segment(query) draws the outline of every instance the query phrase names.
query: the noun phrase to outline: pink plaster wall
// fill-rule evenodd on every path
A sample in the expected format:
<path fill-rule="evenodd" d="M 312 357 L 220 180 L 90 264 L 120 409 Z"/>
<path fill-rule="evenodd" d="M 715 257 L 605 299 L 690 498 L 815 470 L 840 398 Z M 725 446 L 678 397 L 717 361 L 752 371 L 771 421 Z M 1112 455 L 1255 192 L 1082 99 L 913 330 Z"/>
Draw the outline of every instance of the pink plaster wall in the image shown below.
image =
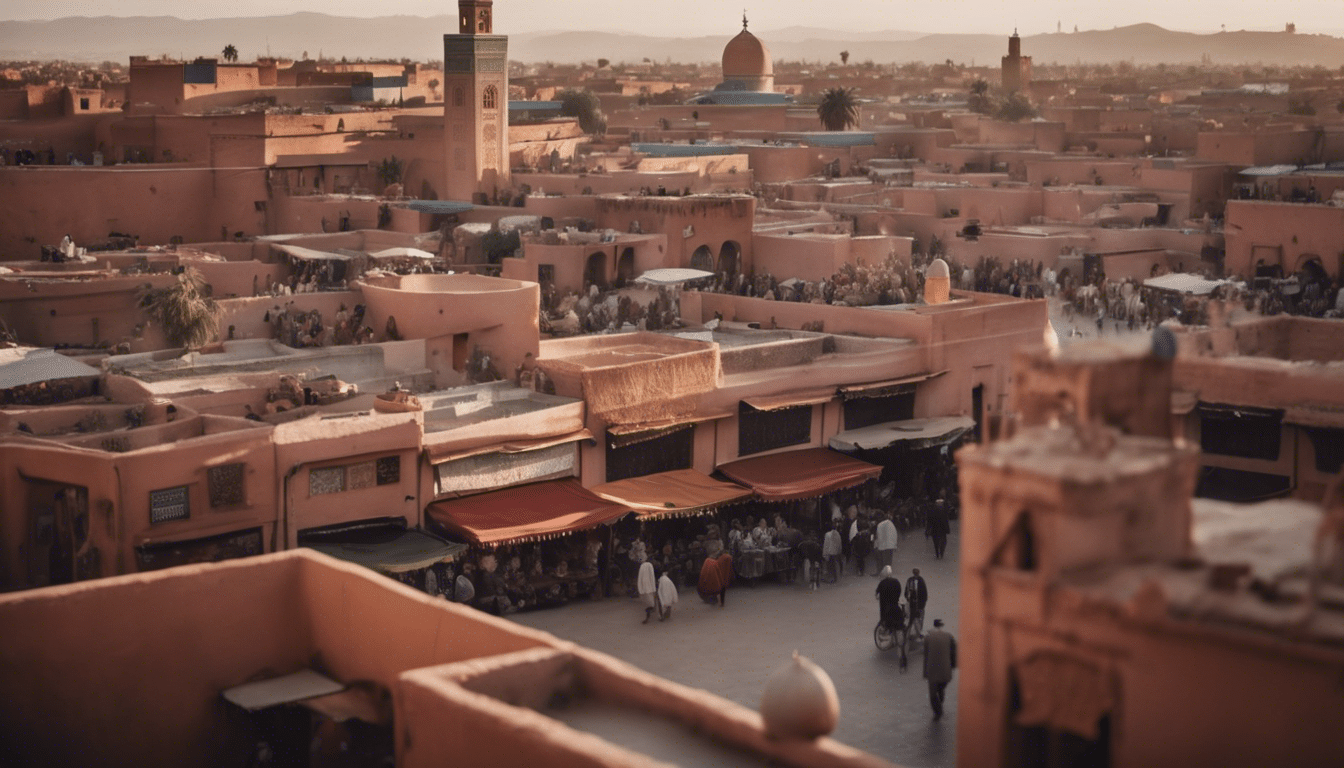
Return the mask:
<path fill-rule="evenodd" d="M 1227 203 L 1225 224 L 1226 250 L 1225 269 L 1228 274 L 1246 277 L 1253 276 L 1256 262 L 1263 258 L 1267 265 L 1280 264 L 1286 273 L 1295 272 L 1309 255 L 1317 256 L 1327 273 L 1336 277 L 1340 275 L 1344 251 L 1344 209 L 1324 205 L 1234 200 Z"/>
<path fill-rule="evenodd" d="M 92 345 L 104 341 L 115 343 L 128 339 L 138 346 L 162 341 L 161 329 L 149 325 L 138 305 L 139 294 L 146 284 L 164 288 L 175 280 L 172 275 L 163 274 L 107 277 L 88 281 L 72 280 L 31 284 L 16 280 L 0 282 L 0 315 L 25 343 L 46 346 L 61 344 Z M 144 324 L 144 338 L 137 343 L 136 325 Z"/>
<path fill-rule="evenodd" d="M 368 310 L 369 323 L 376 328 L 383 328 L 389 315 L 395 315 L 403 337 L 442 340 L 451 345 L 455 335 L 466 334 L 467 351 L 478 345 L 489 354 L 501 374 L 509 378 L 528 352 L 537 355 L 540 289 L 537 283 L 464 274 L 460 275 L 414 275 L 360 282 Z M 445 377 L 453 367 L 451 349 L 429 344 L 427 365 Z"/>
<path fill-rule="evenodd" d="M 418 465 L 421 431 L 420 421 L 421 413 L 392 414 L 372 413 L 355 420 L 326 420 L 320 424 L 309 419 L 278 425 L 275 432 L 275 466 L 280 475 L 276 505 L 284 522 L 283 546 L 289 548 L 297 546 L 299 532 L 305 529 L 355 521 L 372 517 L 403 517 L 411 527 L 421 523 L 418 475 Z M 314 469 L 350 465 L 393 455 L 400 456 L 400 480 L 396 483 L 350 489 L 335 493 L 310 494 L 310 474 Z"/>
<path fill-rule="evenodd" d="M 38 259 L 41 244 L 57 244 L 67 232 L 78 242 L 105 238 L 110 230 L 138 235 L 143 242 L 166 243 L 178 235 L 189 241 L 204 241 L 219 238 L 221 231 L 260 234 L 265 232 L 266 214 L 255 210 L 254 201 L 267 199 L 264 170 L 213 171 L 205 168 L 142 165 L 112 168 L 48 166 L 0 168 L 0 195 L 19 204 L 0 207 L 0 252 L 11 258 Z"/>

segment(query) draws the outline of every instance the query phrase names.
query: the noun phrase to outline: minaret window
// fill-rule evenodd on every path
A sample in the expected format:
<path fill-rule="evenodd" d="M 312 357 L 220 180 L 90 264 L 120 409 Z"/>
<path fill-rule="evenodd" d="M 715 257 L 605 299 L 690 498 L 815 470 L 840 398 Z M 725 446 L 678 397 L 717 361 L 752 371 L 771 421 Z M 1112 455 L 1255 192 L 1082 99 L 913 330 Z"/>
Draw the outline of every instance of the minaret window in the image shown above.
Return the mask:
<path fill-rule="evenodd" d="M 492 110 L 497 108 L 498 96 L 497 89 L 493 86 L 487 86 L 484 91 L 482 101 L 482 105 L 484 109 Z"/>

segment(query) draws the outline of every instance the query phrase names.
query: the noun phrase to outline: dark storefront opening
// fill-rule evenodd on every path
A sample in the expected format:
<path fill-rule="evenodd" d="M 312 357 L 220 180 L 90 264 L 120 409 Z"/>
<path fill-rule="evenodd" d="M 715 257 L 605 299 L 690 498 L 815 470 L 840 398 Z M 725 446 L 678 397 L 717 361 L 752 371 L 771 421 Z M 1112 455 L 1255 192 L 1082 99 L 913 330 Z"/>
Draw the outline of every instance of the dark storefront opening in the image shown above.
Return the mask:
<path fill-rule="evenodd" d="M 1023 708 L 1022 693 L 1015 674 L 1011 680 L 1008 735 L 1005 765 L 1027 768 L 1108 768 L 1111 764 L 1111 716 L 1108 712 L 1098 721 L 1096 737 L 1091 739 L 1063 730 L 1046 726 L 1025 726 L 1017 724 L 1016 717 Z"/>
<path fill-rule="evenodd" d="M 1209 466 L 1205 466 L 1200 469 L 1195 495 L 1202 498 L 1241 503 L 1250 502 L 1279 497 L 1289 492 L 1293 486 L 1291 478 L 1281 475 Z"/>
<path fill-rule="evenodd" d="M 608 431 L 606 441 L 606 481 L 610 482 L 662 472 L 691 468 L 692 462 L 694 429 L 692 424 L 683 424 L 661 430 L 655 430 L 619 436 Z"/>
<path fill-rule="evenodd" d="M 914 419 L 915 385 L 901 385 L 895 387 L 873 390 L 859 394 L 847 396 L 844 402 L 844 427 L 846 431 L 889 422 Z"/>
<path fill-rule="evenodd" d="M 28 507 L 26 540 L 27 560 L 27 585 L 36 587 L 68 583 L 101 576 L 101 569 L 98 549 L 87 546 L 90 530 L 88 492 L 86 487 L 26 477 Z"/>
<path fill-rule="evenodd" d="M 1339 473 L 1344 466 L 1344 429 L 1336 428 L 1304 428 L 1314 447 L 1316 469 L 1320 472 L 1333 474 Z"/>
<path fill-rule="evenodd" d="M 197 539 L 140 546 L 135 549 L 138 569 L 143 572 L 192 563 L 211 562 L 262 554 L 264 551 L 262 529 L 258 527 L 241 531 L 236 531 Z"/>
<path fill-rule="evenodd" d="M 810 443 L 813 410 L 811 406 L 801 406 L 764 410 L 758 409 L 742 401 L 739 406 L 739 457 L 795 445 Z"/>
<path fill-rule="evenodd" d="M 1205 453 L 1274 461 L 1279 459 L 1283 410 L 1278 410 L 1216 404 L 1200 403 L 1198 407 L 1201 427 L 1201 448 Z"/>

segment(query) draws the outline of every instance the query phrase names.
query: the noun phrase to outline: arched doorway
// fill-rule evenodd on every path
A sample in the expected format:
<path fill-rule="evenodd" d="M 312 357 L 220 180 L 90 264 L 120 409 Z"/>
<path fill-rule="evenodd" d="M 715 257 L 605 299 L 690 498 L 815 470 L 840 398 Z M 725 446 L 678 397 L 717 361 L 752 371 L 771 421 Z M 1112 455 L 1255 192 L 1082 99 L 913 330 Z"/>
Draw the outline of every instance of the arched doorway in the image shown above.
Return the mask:
<path fill-rule="evenodd" d="M 710 272 L 714 272 L 714 259 L 713 254 L 708 246 L 702 245 L 693 252 L 690 262 L 690 268 Z"/>
<path fill-rule="evenodd" d="M 633 247 L 626 247 L 622 252 L 617 262 L 616 275 L 616 287 L 624 287 L 634 280 L 635 276 L 635 252 Z"/>
<path fill-rule="evenodd" d="M 727 275 L 735 275 L 740 269 L 741 246 L 735 241 L 727 241 L 722 244 L 718 259 L 718 271 Z"/>
<path fill-rule="evenodd" d="M 602 289 L 607 289 L 606 262 L 606 254 L 597 251 L 588 257 L 584 273 L 584 289 L 587 290 L 590 285 L 595 285 Z"/>

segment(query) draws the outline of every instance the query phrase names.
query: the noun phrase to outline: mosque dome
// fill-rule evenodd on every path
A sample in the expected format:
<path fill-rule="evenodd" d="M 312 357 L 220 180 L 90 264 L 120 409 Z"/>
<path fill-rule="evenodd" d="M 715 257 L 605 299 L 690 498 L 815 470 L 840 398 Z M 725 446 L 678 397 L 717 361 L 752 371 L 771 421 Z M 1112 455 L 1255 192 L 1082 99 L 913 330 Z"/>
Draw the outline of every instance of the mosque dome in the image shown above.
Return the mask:
<path fill-rule="evenodd" d="M 772 91 L 774 78 L 772 57 L 768 49 L 762 41 L 747 30 L 745 17 L 742 31 L 725 46 L 722 56 L 723 82 L 740 84 L 740 90 L 757 91 Z"/>
<path fill-rule="evenodd" d="M 725 79 L 734 78 L 747 78 L 773 76 L 773 63 L 769 50 L 761 40 L 744 28 L 741 32 L 728 43 L 724 49 L 722 57 L 722 66 Z"/>

